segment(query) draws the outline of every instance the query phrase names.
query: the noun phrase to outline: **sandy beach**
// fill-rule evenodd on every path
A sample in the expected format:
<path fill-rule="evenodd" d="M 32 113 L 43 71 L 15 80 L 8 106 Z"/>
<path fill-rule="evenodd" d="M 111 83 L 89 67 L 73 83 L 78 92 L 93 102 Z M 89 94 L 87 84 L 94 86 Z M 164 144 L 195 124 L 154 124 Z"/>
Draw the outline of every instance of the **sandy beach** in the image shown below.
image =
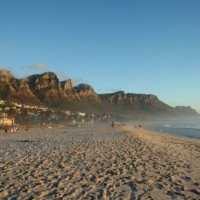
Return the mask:
<path fill-rule="evenodd" d="M 108 125 L 97 126 L 77 127 L 69 127 L 46 129 L 45 131 L 38 128 L 34 128 L 27 131 L 21 130 L 16 133 L 8 133 L 0 132 L 0 199 L 30 199 L 126 199 L 200 199 L 200 140 L 195 140 L 166 135 L 141 129 L 136 129 L 130 126 L 124 127 L 116 127 L 112 128 Z"/>

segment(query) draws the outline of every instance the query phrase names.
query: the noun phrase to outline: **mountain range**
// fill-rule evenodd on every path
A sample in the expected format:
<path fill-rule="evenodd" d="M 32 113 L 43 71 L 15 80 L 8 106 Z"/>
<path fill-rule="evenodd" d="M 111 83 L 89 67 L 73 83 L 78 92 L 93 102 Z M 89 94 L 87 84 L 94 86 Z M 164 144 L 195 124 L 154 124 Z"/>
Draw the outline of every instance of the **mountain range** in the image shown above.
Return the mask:
<path fill-rule="evenodd" d="M 105 113 L 124 118 L 129 118 L 164 117 L 197 116 L 198 114 L 196 111 L 189 107 L 184 107 L 180 106 L 176 107 L 172 107 L 159 100 L 155 95 L 149 94 L 142 94 L 126 93 L 122 91 L 106 94 L 98 94 L 89 84 L 80 84 L 74 87 L 71 79 L 60 81 L 54 72 L 48 72 L 41 74 L 35 74 L 25 78 L 18 79 L 11 74 L 11 72 L 4 70 L 0 70 L 0 99 L 10 101 L 35 105 L 45 105 L 49 107 L 60 109 L 66 109 L 74 111 L 81 111 L 93 113 Z"/>

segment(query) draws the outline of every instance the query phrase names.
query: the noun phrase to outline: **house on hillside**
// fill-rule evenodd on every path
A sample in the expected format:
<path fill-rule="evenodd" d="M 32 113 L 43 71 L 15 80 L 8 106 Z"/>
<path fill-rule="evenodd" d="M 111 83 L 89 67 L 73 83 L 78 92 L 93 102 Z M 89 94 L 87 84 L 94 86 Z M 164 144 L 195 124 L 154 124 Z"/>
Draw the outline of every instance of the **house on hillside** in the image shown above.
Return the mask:
<path fill-rule="evenodd" d="M 86 114 L 87 113 L 78 112 L 78 114 L 77 112 L 78 116 L 84 117 Z"/>
<path fill-rule="evenodd" d="M 1 100 L 0 101 L 0 105 L 4 105 L 5 103 L 5 101 Z"/>
<path fill-rule="evenodd" d="M 6 113 L 0 113 L 0 125 L 8 125 L 9 126 L 14 124 L 15 123 L 14 118 L 8 118 Z"/>
<path fill-rule="evenodd" d="M 68 116 L 72 115 L 71 114 L 71 112 L 69 111 L 65 111 L 65 114 Z"/>

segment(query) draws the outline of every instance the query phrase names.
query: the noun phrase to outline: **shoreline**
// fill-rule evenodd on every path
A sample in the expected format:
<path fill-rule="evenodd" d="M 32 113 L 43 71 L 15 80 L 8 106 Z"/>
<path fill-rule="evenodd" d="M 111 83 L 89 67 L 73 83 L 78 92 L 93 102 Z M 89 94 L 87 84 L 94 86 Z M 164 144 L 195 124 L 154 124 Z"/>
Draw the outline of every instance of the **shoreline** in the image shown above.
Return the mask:
<path fill-rule="evenodd" d="M 172 131 L 168 130 L 166 130 L 167 128 L 164 128 L 165 130 L 157 131 L 159 130 L 152 130 L 156 132 L 161 132 L 161 133 L 173 136 L 177 136 L 178 137 L 191 139 L 196 140 L 200 140 L 200 136 L 199 138 L 194 136 L 186 135 L 180 135 L 182 134 L 178 133 L 180 134 L 173 132 L 173 129 L 179 130 L 179 133 L 181 129 L 184 131 L 186 131 L 190 132 L 192 130 L 200 131 L 200 129 L 185 128 L 170 128 L 167 129 L 172 129 Z"/>
<path fill-rule="evenodd" d="M 168 136 L 174 138 L 172 137 L 179 139 L 183 139 L 195 141 L 200 141 L 200 139 L 195 137 L 186 136 L 180 135 L 170 132 L 166 132 L 162 130 L 156 130 L 152 128 L 150 128 L 147 126 L 143 126 L 142 130 L 143 130 L 149 133 L 156 134 L 163 136 Z M 128 127 L 132 130 L 129 131 L 139 130 L 141 129 L 136 128 L 138 129 L 133 128 L 135 127 L 131 125 L 126 126 Z"/>
<path fill-rule="evenodd" d="M 189 139 L 200 140 L 200 129 L 196 128 L 192 128 L 188 127 L 189 128 L 179 127 L 165 127 L 162 122 L 161 124 L 158 123 L 151 123 L 145 124 L 145 122 L 143 128 L 149 131 L 154 132 L 161 133 L 159 134 L 174 136 L 176 137 Z M 195 133 L 196 134 L 192 133 L 191 134 L 191 130 L 199 131 L 199 134 Z M 174 132 L 174 130 L 178 130 L 178 134 L 177 132 Z M 134 125 L 129 124 L 128 126 L 132 126 L 131 127 Z M 183 132 L 186 132 L 185 134 L 185 136 Z M 182 132 L 180 131 L 184 131 Z M 195 136 L 196 135 L 198 136 Z"/>

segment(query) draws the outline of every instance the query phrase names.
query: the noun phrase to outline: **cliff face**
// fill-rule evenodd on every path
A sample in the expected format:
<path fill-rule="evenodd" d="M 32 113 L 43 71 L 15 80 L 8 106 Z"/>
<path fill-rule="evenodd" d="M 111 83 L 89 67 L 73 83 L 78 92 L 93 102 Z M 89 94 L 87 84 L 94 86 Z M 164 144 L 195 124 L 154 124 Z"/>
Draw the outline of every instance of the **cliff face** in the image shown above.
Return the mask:
<path fill-rule="evenodd" d="M 22 102 L 27 101 L 31 104 L 42 104 L 32 92 L 29 87 L 29 86 L 25 80 L 21 79 L 16 79 L 9 71 L 1 70 L 0 71 L 0 98 L 3 99 L 10 101 Z"/>
<path fill-rule="evenodd" d="M 80 102 L 81 100 L 78 94 L 76 93 L 78 92 L 74 89 L 71 79 L 63 81 L 60 82 L 60 83 L 63 90 L 64 94 L 65 97 L 68 102 L 74 101 L 76 102 Z"/>
<path fill-rule="evenodd" d="M 52 105 L 60 102 L 64 97 L 65 96 L 60 83 L 57 77 L 54 73 L 50 72 L 45 73 L 40 75 L 34 75 L 27 77 L 27 82 L 31 90 L 36 97 L 41 101 L 48 105 Z"/>
<path fill-rule="evenodd" d="M 120 115 L 124 112 L 124 115 L 135 113 L 142 114 L 140 113 L 153 115 L 156 114 L 177 114 L 182 115 L 186 114 L 193 115 L 198 114 L 193 110 L 191 108 L 179 107 L 174 108 L 169 106 L 161 101 L 154 95 L 137 94 L 129 93 L 125 93 L 121 91 L 115 93 L 107 94 L 102 94 L 98 95 L 90 85 L 85 84 L 81 84 L 75 87 L 74 88 L 71 79 L 64 81 L 60 82 L 55 73 L 51 72 L 44 73 L 39 75 L 33 75 L 23 79 L 17 79 L 8 71 L 0 70 L 0 99 L 4 99 L 10 101 L 23 102 L 27 104 L 44 104 L 53 107 L 58 106 L 63 108 L 67 107 L 69 109 L 71 108 L 90 112 L 97 111 L 101 113 L 103 112 L 112 114 L 113 113 Z"/>
<path fill-rule="evenodd" d="M 57 78 L 56 74 L 52 73 L 53 72 L 50 72 L 39 75 L 34 75 L 27 78 L 29 86 L 34 94 L 38 97 L 37 98 L 46 103 L 49 105 L 58 104 L 61 102 L 71 103 L 90 102 L 94 101 L 95 102 L 99 100 L 99 98 L 97 94 L 91 86 L 83 84 L 78 85 L 77 87 L 73 87 L 72 82 L 69 78 L 69 80 L 59 82 L 58 78 Z"/>
<path fill-rule="evenodd" d="M 55 73 L 51 72 L 44 73 L 39 75 L 38 74 L 30 76 L 26 78 L 22 79 L 17 79 L 8 71 L 0 70 L 0 98 L 9 100 L 13 100 L 19 101 L 22 99 L 28 103 L 43 103 L 48 105 L 53 106 L 66 103 L 67 104 L 74 103 L 72 104 L 79 103 L 93 103 L 101 101 L 98 95 L 91 86 L 85 84 L 81 84 L 75 87 L 73 87 L 71 80 L 59 81 Z"/>
<path fill-rule="evenodd" d="M 135 113 L 145 115 L 150 115 L 148 114 L 154 115 L 154 114 L 158 115 L 162 115 L 162 113 L 166 115 L 171 114 L 169 113 L 174 114 L 173 112 L 173 108 L 169 106 L 161 101 L 154 95 L 149 94 L 149 95 L 142 94 L 124 93 L 123 91 L 119 91 L 119 92 L 108 94 L 103 94 L 99 95 L 103 104 L 110 105 L 115 108 L 115 110 L 120 107 L 121 107 L 121 111 L 117 113 L 124 112 L 125 110 L 125 115 L 127 114 L 131 115 L 131 113 Z"/>
<path fill-rule="evenodd" d="M 150 105 L 159 104 L 161 103 L 158 98 L 154 95 L 135 94 L 131 93 L 127 93 L 127 94 L 122 91 L 119 91 L 119 92 L 108 94 L 103 94 L 99 95 L 101 99 L 104 103 L 113 104 L 133 104 L 131 105 L 138 104 L 148 104 Z"/>
<path fill-rule="evenodd" d="M 13 92 L 12 93 L 16 91 L 14 89 L 13 86 L 16 85 L 16 82 L 14 78 L 10 72 L 9 71 L 1 70 L 0 71 L 0 97 L 2 98 L 6 98 L 9 94 L 9 93 Z"/>
<path fill-rule="evenodd" d="M 196 111 L 189 106 L 176 106 L 175 109 L 177 112 L 185 114 L 183 113 L 187 113 L 192 115 L 196 115 L 198 113 Z"/>
<path fill-rule="evenodd" d="M 77 86 L 76 85 L 75 89 L 78 95 L 81 100 L 81 101 L 85 102 L 94 103 L 100 103 L 100 99 L 98 95 L 90 85 L 85 84 L 81 84 Z"/>

